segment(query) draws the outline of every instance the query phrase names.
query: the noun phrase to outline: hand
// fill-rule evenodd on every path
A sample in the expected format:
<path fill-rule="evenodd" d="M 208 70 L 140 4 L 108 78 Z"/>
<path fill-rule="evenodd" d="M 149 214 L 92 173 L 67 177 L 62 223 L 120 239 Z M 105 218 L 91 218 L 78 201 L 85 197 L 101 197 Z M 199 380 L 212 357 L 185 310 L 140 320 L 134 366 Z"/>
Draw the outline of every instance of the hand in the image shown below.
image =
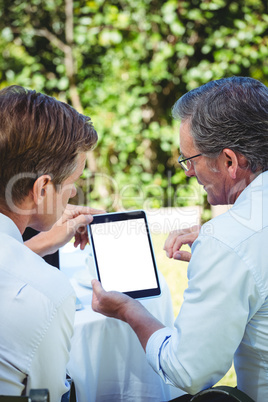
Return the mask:
<path fill-rule="evenodd" d="M 92 283 L 93 294 L 92 301 L 92 307 L 93 311 L 100 313 L 108 317 L 111 317 L 126 321 L 124 314 L 125 311 L 131 303 L 135 303 L 135 301 L 128 296 L 124 294 L 119 292 L 113 291 L 106 292 L 99 281 L 93 278 Z"/>
<path fill-rule="evenodd" d="M 68 204 L 62 216 L 52 227 L 49 231 L 40 233 L 24 243 L 24 244 L 37 254 L 41 256 L 52 254 L 68 242 L 75 236 L 74 246 L 77 247 L 80 245 L 80 249 L 83 250 L 88 242 L 88 238 L 87 225 L 93 221 L 93 214 L 97 214 L 104 213 L 105 211 L 82 206 L 76 206 Z"/>
<path fill-rule="evenodd" d="M 183 261 L 190 261 L 191 257 L 191 253 L 183 250 L 181 250 L 182 245 L 187 244 L 191 247 L 193 243 L 196 239 L 198 237 L 201 226 L 200 225 L 196 225 L 189 228 L 180 230 L 176 230 L 171 232 L 166 240 L 164 245 L 164 249 L 168 258 L 172 258 Z"/>
<path fill-rule="evenodd" d="M 57 249 L 65 244 L 72 239 L 73 235 L 75 238 L 74 247 L 78 247 L 80 244 L 80 249 L 83 250 L 90 239 L 88 239 L 87 225 L 93 221 L 92 215 L 104 213 L 105 211 L 82 206 L 76 206 L 68 204 L 62 216 L 51 229 L 49 232 L 50 234 L 54 235 L 57 244 Z"/>
<path fill-rule="evenodd" d="M 137 335 L 144 350 L 146 350 L 146 346 L 149 338 L 156 331 L 164 327 L 164 325 L 151 315 L 142 304 L 126 295 L 119 292 L 113 291 L 106 292 L 102 287 L 101 283 L 94 278 L 91 283 L 93 288 L 92 307 L 93 310 L 106 316 L 119 319 L 128 323 Z"/>

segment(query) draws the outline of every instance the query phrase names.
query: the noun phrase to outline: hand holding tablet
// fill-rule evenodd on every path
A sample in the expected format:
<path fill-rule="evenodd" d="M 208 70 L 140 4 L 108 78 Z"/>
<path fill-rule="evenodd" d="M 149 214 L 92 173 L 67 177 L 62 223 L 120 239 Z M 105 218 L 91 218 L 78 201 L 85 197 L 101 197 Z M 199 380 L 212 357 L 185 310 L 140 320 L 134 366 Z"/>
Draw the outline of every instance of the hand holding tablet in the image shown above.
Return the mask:
<path fill-rule="evenodd" d="M 134 298 L 139 298 L 159 296 L 161 292 L 155 259 L 146 216 L 144 211 L 137 211 L 114 213 L 95 215 L 93 221 L 89 226 L 89 232 L 97 274 L 100 281 L 103 287 L 106 291 L 115 290 L 126 294 Z"/>

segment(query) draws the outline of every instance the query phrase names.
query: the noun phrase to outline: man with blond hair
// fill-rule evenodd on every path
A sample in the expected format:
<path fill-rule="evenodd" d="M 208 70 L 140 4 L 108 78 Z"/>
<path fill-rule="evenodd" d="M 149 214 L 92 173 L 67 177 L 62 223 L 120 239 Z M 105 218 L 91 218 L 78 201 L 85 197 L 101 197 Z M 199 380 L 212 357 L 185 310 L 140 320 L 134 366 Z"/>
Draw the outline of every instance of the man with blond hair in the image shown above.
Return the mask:
<path fill-rule="evenodd" d="M 68 389 L 66 381 L 66 367 L 68 361 L 75 309 L 75 294 L 67 278 L 58 270 L 46 263 L 40 256 L 51 253 L 75 235 L 75 245 L 81 244 L 82 249 L 87 239 L 86 233 L 79 230 L 92 221 L 91 213 L 97 212 L 88 208 L 78 208 L 67 206 L 68 200 L 76 194 L 75 183 L 83 171 L 86 157 L 85 153 L 93 147 L 97 140 L 97 134 L 91 123 L 90 118 L 80 114 L 68 105 L 53 98 L 18 86 L 11 86 L 0 91 L 0 320 L 1 324 L 0 339 L 0 393 L 4 395 L 28 395 L 30 388 L 49 388 L 51 402 L 59 402 Z M 23 243 L 22 235 L 27 227 L 43 232 L 27 242 L 28 247 Z"/>

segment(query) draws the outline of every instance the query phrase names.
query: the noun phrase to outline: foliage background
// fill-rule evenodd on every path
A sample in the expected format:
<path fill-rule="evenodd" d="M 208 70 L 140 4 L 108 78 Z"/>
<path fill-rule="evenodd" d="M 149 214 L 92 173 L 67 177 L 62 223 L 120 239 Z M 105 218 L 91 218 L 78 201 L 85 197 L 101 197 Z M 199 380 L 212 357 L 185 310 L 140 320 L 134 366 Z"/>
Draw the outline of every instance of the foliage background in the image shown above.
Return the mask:
<path fill-rule="evenodd" d="M 171 121 L 171 106 L 185 92 L 210 80 L 235 75 L 251 76 L 268 85 L 268 0 L 178 0 L 88 0 L 0 0 L 0 87 L 16 83 L 47 93 L 71 104 L 80 111 L 91 116 L 99 135 L 98 147 L 88 154 L 87 165 L 81 185 L 86 198 L 83 203 L 105 207 L 109 211 L 127 208 L 178 206 L 205 203 L 204 195 L 197 187 L 195 179 L 187 179 L 177 163 L 179 153 L 178 132 L 178 122 Z"/>

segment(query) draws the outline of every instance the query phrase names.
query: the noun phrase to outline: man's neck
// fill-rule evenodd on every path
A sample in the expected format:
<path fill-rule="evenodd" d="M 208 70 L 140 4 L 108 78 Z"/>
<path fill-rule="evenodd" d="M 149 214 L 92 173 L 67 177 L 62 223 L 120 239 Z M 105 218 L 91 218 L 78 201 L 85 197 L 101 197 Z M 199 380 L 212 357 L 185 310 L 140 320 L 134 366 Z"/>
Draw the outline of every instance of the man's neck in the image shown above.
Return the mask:
<path fill-rule="evenodd" d="M 237 181 L 237 182 L 232 189 L 231 193 L 229 196 L 230 200 L 232 200 L 233 201 L 229 203 L 231 204 L 235 204 L 234 203 L 240 195 L 245 189 L 245 188 L 249 186 L 252 181 L 260 174 L 263 172 L 261 171 L 257 171 L 259 172 L 251 173 L 253 172 L 249 172 L 246 174 L 241 176 L 240 180 Z"/>

